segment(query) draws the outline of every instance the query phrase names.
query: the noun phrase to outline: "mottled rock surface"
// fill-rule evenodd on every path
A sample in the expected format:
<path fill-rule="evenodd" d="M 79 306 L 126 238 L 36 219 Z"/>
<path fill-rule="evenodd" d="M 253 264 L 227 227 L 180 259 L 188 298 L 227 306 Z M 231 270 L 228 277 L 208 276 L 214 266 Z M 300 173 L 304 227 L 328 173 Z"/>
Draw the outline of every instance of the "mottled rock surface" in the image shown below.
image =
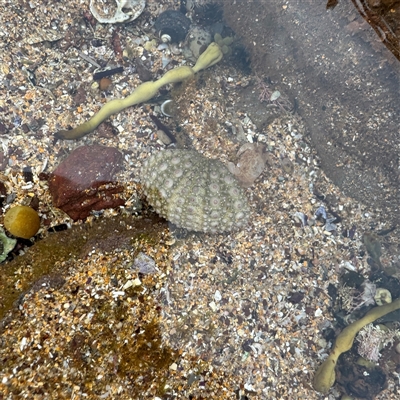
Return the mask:
<path fill-rule="evenodd" d="M 117 149 L 98 145 L 91 145 L 78 147 L 63 161 L 59 165 L 49 177 L 49 187 L 53 200 L 54 206 L 58 207 L 68 214 L 74 221 L 85 218 L 89 215 L 91 211 L 98 211 L 107 208 L 112 208 L 120 206 L 124 204 L 125 200 L 117 195 L 123 191 L 123 187 L 115 181 L 114 174 L 122 169 L 123 156 Z"/>
<path fill-rule="evenodd" d="M 284 7 L 280 0 L 271 0 L 248 2 L 229 0 L 223 2 L 224 14 L 228 24 L 241 35 L 243 42 L 250 52 L 254 72 L 276 85 L 291 99 L 295 99 L 296 109 L 307 124 L 307 133 L 321 160 L 322 166 L 327 175 L 347 194 L 378 210 L 383 210 L 387 219 L 395 223 L 399 221 L 400 177 L 399 170 L 400 144 L 398 133 L 400 121 L 398 110 L 400 105 L 400 78 L 398 62 L 381 41 L 374 31 L 364 20 L 350 2 L 340 1 L 334 9 L 326 10 L 326 2 L 306 2 L 297 0 Z M 253 106 L 246 110 L 256 124 L 261 110 L 265 108 L 264 103 L 257 107 L 256 92 L 253 97 Z M 266 115 L 257 126 L 262 130 L 269 121 Z M 244 93 L 251 91 L 258 91 L 256 87 L 244 89 Z"/>

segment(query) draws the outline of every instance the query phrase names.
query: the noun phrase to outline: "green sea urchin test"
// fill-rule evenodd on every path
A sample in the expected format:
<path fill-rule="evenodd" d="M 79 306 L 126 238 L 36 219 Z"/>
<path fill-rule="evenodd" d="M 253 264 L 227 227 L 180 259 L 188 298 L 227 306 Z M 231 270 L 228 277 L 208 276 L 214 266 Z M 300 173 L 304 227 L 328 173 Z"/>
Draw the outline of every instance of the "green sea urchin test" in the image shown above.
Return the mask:
<path fill-rule="evenodd" d="M 179 227 L 192 231 L 197 231 L 214 233 L 239 229 L 246 225 L 249 215 L 249 205 L 244 191 L 239 185 L 236 179 L 220 161 L 207 158 L 195 151 L 183 150 L 165 150 L 154 154 L 146 160 L 141 172 L 141 181 L 148 201 L 154 208 L 157 213 Z"/>

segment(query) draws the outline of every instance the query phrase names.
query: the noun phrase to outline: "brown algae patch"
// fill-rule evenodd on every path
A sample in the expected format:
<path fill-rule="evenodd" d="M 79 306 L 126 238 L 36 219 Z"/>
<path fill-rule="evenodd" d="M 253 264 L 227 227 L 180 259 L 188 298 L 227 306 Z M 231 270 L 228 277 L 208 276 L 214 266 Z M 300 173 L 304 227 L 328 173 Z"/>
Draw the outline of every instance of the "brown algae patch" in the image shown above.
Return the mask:
<path fill-rule="evenodd" d="M 0 347 L 0 362 L 2 366 L 2 380 L 0 392 L 14 396 L 37 395 L 47 397 L 70 398 L 83 393 L 99 396 L 109 392 L 112 398 L 127 395 L 137 398 L 151 387 L 162 397 L 170 366 L 178 353 L 163 343 L 159 324 L 160 308 L 154 295 L 159 288 L 169 264 L 169 250 L 164 246 L 165 224 L 158 218 L 119 217 L 107 220 L 97 221 L 91 226 L 76 226 L 70 230 L 51 235 L 28 250 L 26 254 L 6 264 L 8 275 L 0 283 L 10 289 L 13 275 L 18 269 L 31 270 L 30 277 L 22 282 L 21 286 L 28 289 L 41 273 L 62 276 L 58 281 L 59 285 L 35 285 L 32 290 L 9 290 L 8 305 L 12 306 L 14 298 L 25 292 L 12 316 L 3 319 Z M 142 275 L 132 265 L 132 260 L 139 251 L 145 253 L 157 262 L 158 273 Z M 28 370 L 32 379 L 27 380 Z M 7 308 L 2 309 L 3 316 Z"/>
<path fill-rule="evenodd" d="M 0 270 L 0 319 L 2 319 L 7 311 L 11 309 L 15 301 L 41 277 L 49 274 L 60 273 L 64 270 L 63 263 L 69 260 L 76 260 L 85 256 L 95 248 L 105 251 L 110 252 L 117 248 L 128 248 L 135 239 L 139 239 L 156 243 L 164 226 L 157 217 L 145 219 L 118 216 L 114 218 L 94 222 L 91 226 L 87 224 L 73 227 L 69 230 L 50 235 L 27 250 L 25 254 L 7 263 L 1 265 Z"/>

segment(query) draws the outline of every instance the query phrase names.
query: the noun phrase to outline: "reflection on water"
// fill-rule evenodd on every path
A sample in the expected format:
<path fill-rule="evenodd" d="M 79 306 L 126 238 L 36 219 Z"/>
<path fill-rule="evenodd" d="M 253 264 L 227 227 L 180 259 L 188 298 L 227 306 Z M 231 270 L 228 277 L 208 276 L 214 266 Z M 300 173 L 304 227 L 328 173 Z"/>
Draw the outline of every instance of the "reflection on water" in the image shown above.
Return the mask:
<path fill-rule="evenodd" d="M 387 47 L 395 56 L 398 59 L 400 59 L 399 35 L 400 31 L 400 6 L 398 2 L 394 1 L 368 0 L 364 0 L 360 1 L 352 0 L 355 7 L 363 17 L 371 26 L 374 29 L 378 36 Z"/>

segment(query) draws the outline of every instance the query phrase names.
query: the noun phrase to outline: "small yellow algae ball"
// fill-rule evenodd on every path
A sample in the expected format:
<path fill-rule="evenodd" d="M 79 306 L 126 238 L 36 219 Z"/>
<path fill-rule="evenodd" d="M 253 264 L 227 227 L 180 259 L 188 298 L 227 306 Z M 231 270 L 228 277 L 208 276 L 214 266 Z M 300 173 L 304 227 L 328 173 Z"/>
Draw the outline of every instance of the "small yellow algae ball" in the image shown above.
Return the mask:
<path fill-rule="evenodd" d="M 20 205 L 9 209 L 6 213 L 4 217 L 4 227 L 13 235 L 21 238 L 28 239 L 35 235 L 38 231 L 40 226 L 40 219 L 38 214 L 33 208 L 26 206 L 20 206 Z"/>

